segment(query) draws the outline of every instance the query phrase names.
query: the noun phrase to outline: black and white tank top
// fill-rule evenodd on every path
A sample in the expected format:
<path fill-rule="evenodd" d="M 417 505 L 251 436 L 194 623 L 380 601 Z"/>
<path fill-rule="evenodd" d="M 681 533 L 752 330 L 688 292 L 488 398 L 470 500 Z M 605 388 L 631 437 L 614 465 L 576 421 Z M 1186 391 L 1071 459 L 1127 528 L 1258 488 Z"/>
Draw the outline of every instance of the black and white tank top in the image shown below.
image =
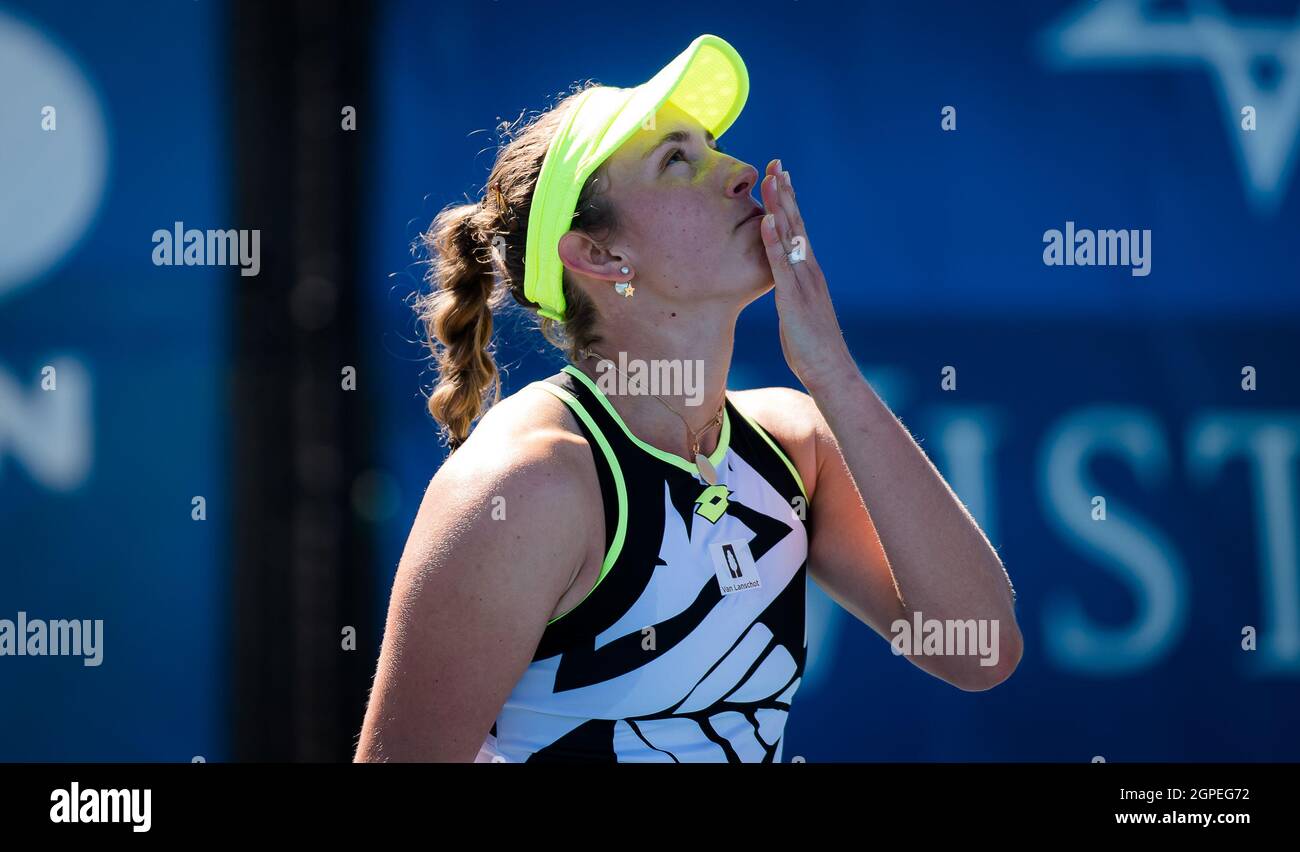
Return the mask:
<path fill-rule="evenodd" d="M 606 551 L 598 581 L 580 602 L 548 623 L 530 664 L 510 694 L 478 753 L 477 762 L 781 762 L 785 721 L 804 670 L 807 653 L 806 606 L 809 505 L 797 471 L 776 440 L 726 400 L 718 448 L 710 457 L 719 482 L 711 487 L 686 460 L 648 445 L 631 433 L 597 384 L 573 365 L 537 384 L 569 405 L 593 451 L 604 507 Z"/>

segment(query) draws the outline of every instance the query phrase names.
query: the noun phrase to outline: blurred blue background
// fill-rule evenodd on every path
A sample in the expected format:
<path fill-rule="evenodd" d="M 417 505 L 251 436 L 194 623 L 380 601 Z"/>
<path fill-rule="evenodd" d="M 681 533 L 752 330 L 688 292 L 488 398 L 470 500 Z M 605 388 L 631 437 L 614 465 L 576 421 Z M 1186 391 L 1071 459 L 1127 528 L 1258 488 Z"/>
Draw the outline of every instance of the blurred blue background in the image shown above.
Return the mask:
<path fill-rule="evenodd" d="M 378 6 L 372 37 L 372 101 L 357 119 L 370 144 L 358 280 L 375 452 L 365 519 L 374 532 L 369 605 L 382 626 L 389 586 L 423 491 L 444 455 L 421 395 L 433 382 L 408 300 L 423 274 L 410 245 L 443 205 L 477 195 L 492 163 L 496 124 L 541 108 L 578 79 L 635 86 L 705 31 L 727 38 L 747 62 L 752 93 L 723 147 L 759 168 L 779 155 L 797 183 L 804 218 L 851 345 L 865 373 L 981 522 L 1015 582 L 1026 654 L 1014 677 L 989 693 L 964 694 L 891 655 L 887 643 L 817 592 L 810 603 L 811 660 L 787 727 L 785 760 L 1300 760 L 1300 547 L 1298 528 L 1300 245 L 1300 6 L 1298 2 L 867 2 L 719 2 L 702 9 L 629 4 L 586 19 L 516 0 L 432 5 L 401 0 Z M 198 227 L 232 227 L 226 132 L 239 95 L 224 91 L 222 3 L 156 4 L 137 16 L 75 3 L 0 4 L 0 42 L 43 56 L 38 66 L 0 49 L 0 175 L 27 190 L 0 199 L 0 612 L 106 619 L 106 663 L 0 657 L 0 760 L 223 759 L 231 753 L 226 719 L 229 621 L 226 486 L 227 279 L 207 269 L 161 270 L 149 263 L 150 232 L 179 218 Z M 1073 220 L 1080 228 L 1151 229 L 1152 271 L 1043 265 L 1043 233 Z M 783 363 L 770 295 L 741 316 L 731 388 L 798 384 Z M 36 172 L 42 82 L 56 78 L 97 117 L 67 134 L 82 145 Z M 507 392 L 556 371 L 563 362 L 520 318 L 497 321 Z M 40 369 L 59 364 L 60 393 L 42 397 Z M 194 494 L 216 507 L 202 524 L 189 519 Z M 1092 521 L 1092 496 L 1106 496 L 1108 520 Z M 940 389 L 944 367 L 957 368 L 957 390 Z M 1258 650 L 1242 650 L 1243 627 L 1258 631 Z M 380 637 L 372 630 L 357 653 L 374 654 Z M 1242 389 L 1244 367 L 1254 367 L 1258 389 Z M 1255 108 L 1256 130 L 1241 127 L 1246 106 Z M 940 127 L 947 106 L 955 109 L 956 129 Z"/>
<path fill-rule="evenodd" d="M 209 3 L 157 4 L 136 11 L 91 3 L 0 3 L 0 619 L 103 619 L 103 662 L 88 668 L 77 658 L 0 656 L 0 760 L 220 760 L 229 746 L 223 723 L 229 691 L 226 687 L 226 457 L 227 281 L 212 267 L 170 268 L 153 266 L 151 233 L 179 219 L 201 228 L 229 226 L 230 163 L 219 104 L 223 103 L 219 7 Z M 191 520 L 192 498 L 202 495 L 211 509 L 205 522 Z M 41 129 L 42 108 L 55 105 L 55 130 Z M 42 369 L 54 366 L 55 389 L 42 390 Z"/>

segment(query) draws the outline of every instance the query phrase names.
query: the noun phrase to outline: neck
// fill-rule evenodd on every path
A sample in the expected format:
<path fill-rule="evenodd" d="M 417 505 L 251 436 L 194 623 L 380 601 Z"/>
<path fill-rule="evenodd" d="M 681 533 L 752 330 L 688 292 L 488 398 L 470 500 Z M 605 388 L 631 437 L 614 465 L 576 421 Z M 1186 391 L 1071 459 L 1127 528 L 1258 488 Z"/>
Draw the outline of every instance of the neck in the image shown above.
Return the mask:
<path fill-rule="evenodd" d="M 735 324 L 738 313 L 716 309 L 693 311 L 689 318 L 680 311 L 677 317 L 635 318 L 636 322 L 606 324 L 602 329 L 602 340 L 589 348 L 599 355 L 581 360 L 576 366 L 598 383 L 634 435 L 651 445 L 689 459 L 691 447 L 687 443 L 686 427 L 697 436 L 702 454 L 709 455 L 718 446 L 721 420 L 702 432 L 698 431 L 716 417 L 722 404 L 733 350 Z M 599 363 L 602 357 L 613 363 L 613 367 Z"/>

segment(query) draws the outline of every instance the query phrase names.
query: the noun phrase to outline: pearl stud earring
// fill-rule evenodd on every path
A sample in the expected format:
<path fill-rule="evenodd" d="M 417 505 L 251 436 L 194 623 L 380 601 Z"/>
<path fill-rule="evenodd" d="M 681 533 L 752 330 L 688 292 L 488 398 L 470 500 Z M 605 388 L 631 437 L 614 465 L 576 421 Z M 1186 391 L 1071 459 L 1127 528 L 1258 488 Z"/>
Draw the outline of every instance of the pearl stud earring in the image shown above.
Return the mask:
<path fill-rule="evenodd" d="M 630 280 L 621 282 L 615 283 L 615 291 L 626 298 L 632 298 L 635 288 L 631 286 Z M 624 275 L 629 275 L 630 269 L 626 266 L 622 266 L 619 271 Z"/>

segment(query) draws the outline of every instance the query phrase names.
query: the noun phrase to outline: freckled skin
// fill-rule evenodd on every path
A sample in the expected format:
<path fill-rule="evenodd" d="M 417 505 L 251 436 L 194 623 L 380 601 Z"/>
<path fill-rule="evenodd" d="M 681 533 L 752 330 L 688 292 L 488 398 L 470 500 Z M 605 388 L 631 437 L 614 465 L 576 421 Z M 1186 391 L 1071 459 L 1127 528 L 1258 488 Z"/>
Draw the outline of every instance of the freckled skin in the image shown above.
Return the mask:
<path fill-rule="evenodd" d="M 561 241 L 560 254 L 581 285 L 598 289 L 617 279 L 618 266 L 625 263 L 634 269 L 637 297 L 666 309 L 659 315 L 690 309 L 705 299 L 742 308 L 774 286 L 757 221 L 734 227 L 759 201 L 755 191 L 761 176 L 756 167 L 716 150 L 700 123 L 669 102 L 655 116 L 654 129 L 641 129 L 607 160 L 607 186 L 602 190 L 616 207 L 621 229 L 600 243 L 572 230 Z M 688 139 L 658 144 L 666 132 L 685 131 Z M 607 262 L 612 255 L 621 260 Z"/>

